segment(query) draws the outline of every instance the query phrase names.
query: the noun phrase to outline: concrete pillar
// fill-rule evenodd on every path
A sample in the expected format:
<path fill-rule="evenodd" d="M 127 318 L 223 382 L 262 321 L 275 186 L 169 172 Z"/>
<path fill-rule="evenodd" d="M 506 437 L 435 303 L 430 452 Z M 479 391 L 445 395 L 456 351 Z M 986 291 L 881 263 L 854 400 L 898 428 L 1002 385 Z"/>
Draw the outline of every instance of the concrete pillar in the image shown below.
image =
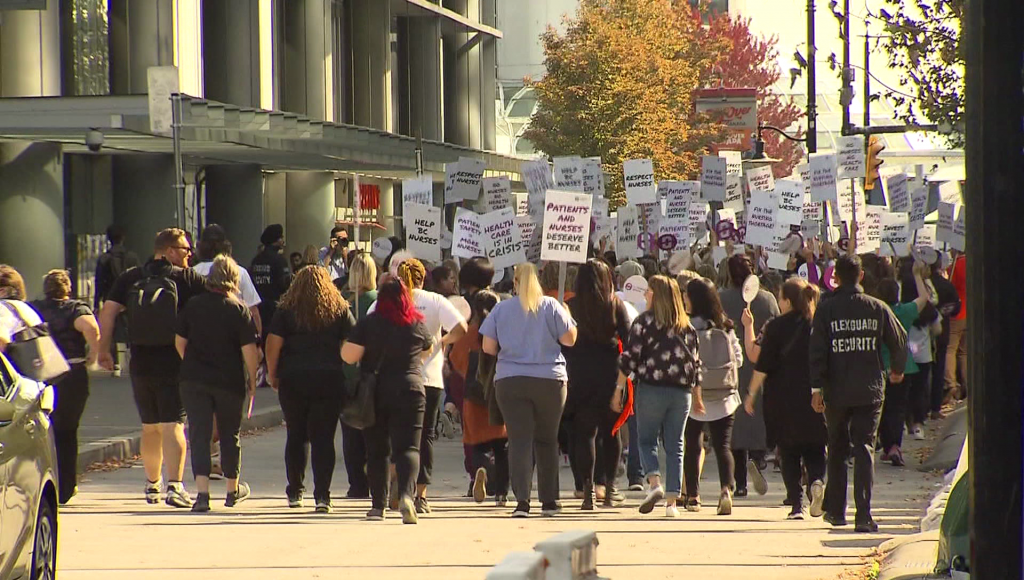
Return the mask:
<path fill-rule="evenodd" d="M 418 133 L 424 140 L 444 141 L 444 119 L 442 85 L 440 20 L 436 18 L 407 18 L 408 67 L 409 131 L 414 137 Z"/>
<path fill-rule="evenodd" d="M 157 232 L 163 229 L 176 226 L 176 214 L 178 206 L 174 184 L 175 174 L 173 156 L 165 154 L 118 155 L 113 158 L 113 179 L 114 221 L 126 230 L 126 245 L 143 259 L 153 254 L 153 241 Z"/>
<path fill-rule="evenodd" d="M 495 105 L 497 97 L 496 79 L 497 75 L 496 63 L 497 43 L 496 39 L 488 37 L 480 44 L 481 56 L 481 70 L 480 75 L 481 97 L 480 105 L 481 141 L 481 148 L 490 151 L 495 151 L 497 147 L 496 140 L 496 116 Z M 481 23 L 488 26 L 496 27 L 496 0 L 481 0 Z"/>
<path fill-rule="evenodd" d="M 355 124 L 389 131 L 393 130 L 391 92 L 390 3 L 376 0 L 355 0 L 351 3 L 352 65 L 353 107 Z"/>
<path fill-rule="evenodd" d="M 256 252 L 263 227 L 263 178 L 260 165 L 214 165 L 206 167 L 206 211 L 207 223 L 217 223 L 224 227 L 233 245 L 233 253 L 236 260 L 247 268 Z"/>
<path fill-rule="evenodd" d="M 262 226 L 265 227 L 271 224 L 278 223 L 283 225 L 286 224 L 287 211 L 286 200 L 286 173 L 265 173 L 264 178 L 263 213 L 264 218 Z"/>
<path fill-rule="evenodd" d="M 6 263 L 18 269 L 25 279 L 29 297 L 40 296 L 43 276 L 49 269 L 66 267 L 64 232 L 64 182 L 61 146 L 50 143 L 8 142 L 0 145 L 0 263 Z M 0 22 L 0 97 L 60 96 L 61 92 L 60 47 L 59 31 L 60 15 L 59 2 L 49 2 L 46 11 L 5 11 Z"/>
<path fill-rule="evenodd" d="M 480 103 L 480 72 L 481 48 L 479 44 L 467 49 L 471 36 L 468 32 L 460 32 L 444 35 L 444 102 L 445 138 L 447 142 L 474 148 L 481 148 Z M 479 0 L 444 0 L 444 6 L 462 15 L 475 20 L 480 17 Z"/>
<path fill-rule="evenodd" d="M 334 223 L 335 209 L 335 186 L 332 173 L 324 172 L 288 172 L 286 176 L 286 214 L 285 233 L 288 252 L 302 252 L 308 243 L 318 248 L 323 247 L 327 241 Z"/>
<path fill-rule="evenodd" d="M 174 65 L 174 0 L 111 0 L 109 13 L 110 67 L 111 93 L 120 95 L 129 94 L 144 94 L 148 93 L 147 69 L 151 66 Z"/>
<path fill-rule="evenodd" d="M 281 85 L 282 109 L 291 112 L 299 113 L 319 120 L 334 121 L 334 73 L 333 22 L 332 3 L 328 0 L 290 0 L 283 5 L 284 53 L 284 81 Z"/>
<path fill-rule="evenodd" d="M 69 231 L 75 235 L 104 233 L 106 228 L 114 222 L 114 216 L 112 182 L 112 155 L 73 154 L 64 156 L 67 166 L 65 187 L 67 192 L 66 201 L 69 205 L 68 215 L 71 221 Z"/>
<path fill-rule="evenodd" d="M 204 72 L 206 98 L 243 107 L 260 108 L 260 88 L 261 84 L 260 61 L 263 56 L 260 50 L 260 4 L 249 0 L 220 0 L 213 2 L 204 2 L 202 7 Z"/>

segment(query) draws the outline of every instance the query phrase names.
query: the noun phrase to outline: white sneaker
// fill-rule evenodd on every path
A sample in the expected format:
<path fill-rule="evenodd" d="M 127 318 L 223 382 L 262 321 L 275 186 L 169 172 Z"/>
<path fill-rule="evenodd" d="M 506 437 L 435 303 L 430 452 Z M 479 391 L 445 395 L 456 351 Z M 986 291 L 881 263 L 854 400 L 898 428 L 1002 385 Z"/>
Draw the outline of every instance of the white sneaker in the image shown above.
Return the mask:
<path fill-rule="evenodd" d="M 177 508 L 191 508 L 193 503 L 189 493 L 181 482 L 169 482 L 167 486 L 165 502 L 168 505 Z"/>
<path fill-rule="evenodd" d="M 824 485 L 821 480 L 815 480 L 810 487 L 811 502 L 809 512 L 811 517 L 817 518 L 823 516 Z"/>
<path fill-rule="evenodd" d="M 650 489 L 647 496 L 644 501 L 639 507 L 640 513 L 645 514 L 651 513 L 656 505 L 665 497 L 664 491 L 660 484 Z"/>
<path fill-rule="evenodd" d="M 670 501 L 666 507 L 666 517 L 671 518 L 675 518 L 679 516 L 679 512 L 675 504 L 675 500 Z"/>
<path fill-rule="evenodd" d="M 915 426 L 911 434 L 914 440 L 922 441 L 925 440 L 925 434 L 922 427 L 919 425 Z"/>

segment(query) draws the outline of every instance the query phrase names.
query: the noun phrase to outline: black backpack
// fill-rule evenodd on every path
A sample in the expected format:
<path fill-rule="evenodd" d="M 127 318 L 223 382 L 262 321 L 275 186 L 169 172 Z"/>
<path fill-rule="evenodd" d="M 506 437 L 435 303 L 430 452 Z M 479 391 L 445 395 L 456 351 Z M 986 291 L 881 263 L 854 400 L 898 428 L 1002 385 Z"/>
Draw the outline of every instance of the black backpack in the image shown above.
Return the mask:
<path fill-rule="evenodd" d="M 128 294 L 127 312 L 129 340 L 133 345 L 148 346 L 173 346 L 175 342 L 175 331 L 178 307 L 178 296 L 176 283 L 167 276 L 153 275 L 144 278 L 133 284 Z"/>

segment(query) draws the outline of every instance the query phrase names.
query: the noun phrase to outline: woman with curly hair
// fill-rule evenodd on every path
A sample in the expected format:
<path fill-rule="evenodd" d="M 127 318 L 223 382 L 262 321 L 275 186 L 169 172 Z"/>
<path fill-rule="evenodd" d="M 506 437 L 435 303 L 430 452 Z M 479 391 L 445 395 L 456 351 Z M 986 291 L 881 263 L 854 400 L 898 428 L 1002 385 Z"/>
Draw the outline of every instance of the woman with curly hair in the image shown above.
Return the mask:
<path fill-rule="evenodd" d="M 280 301 L 270 326 L 266 344 L 268 374 L 271 385 L 278 394 L 286 422 L 287 434 L 285 454 L 288 505 L 294 508 L 302 507 L 308 444 L 310 449 L 314 484 L 314 497 L 317 513 L 329 513 L 332 509 L 330 490 L 336 459 L 334 442 L 343 400 L 344 380 L 341 346 L 355 325 L 355 320 L 347 303 L 333 283 L 328 270 L 319 266 L 308 266 L 298 271 L 291 285 Z"/>
<path fill-rule="evenodd" d="M 368 456 L 367 467 L 372 503 L 367 519 L 373 521 L 383 520 L 387 496 L 388 451 L 390 446 L 392 462 L 397 466 L 399 503 L 403 523 L 414 524 L 419 520 L 413 501 L 413 490 L 420 466 L 419 449 L 426 405 L 422 364 L 430 357 L 434 342 L 423 321 L 424 317 L 417 309 L 409 289 L 398 279 L 388 276 L 379 287 L 375 311 L 360 320 L 342 347 L 342 359 L 349 364 L 361 363 L 363 373 L 376 372 L 374 424 L 364 430 Z"/>

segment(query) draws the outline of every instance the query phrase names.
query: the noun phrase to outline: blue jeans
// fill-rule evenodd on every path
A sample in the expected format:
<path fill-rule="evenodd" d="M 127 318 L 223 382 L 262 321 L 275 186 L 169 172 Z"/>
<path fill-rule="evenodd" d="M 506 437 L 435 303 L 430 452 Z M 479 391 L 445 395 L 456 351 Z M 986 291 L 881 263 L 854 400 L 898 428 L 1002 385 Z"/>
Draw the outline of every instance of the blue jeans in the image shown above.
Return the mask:
<path fill-rule="evenodd" d="M 628 418 L 627 424 L 629 431 L 629 444 L 627 458 L 627 477 L 630 484 L 643 480 L 643 475 L 640 463 L 640 455 L 639 438 L 637 426 L 636 415 L 634 414 Z"/>
<path fill-rule="evenodd" d="M 635 393 L 635 409 L 639 439 L 639 448 L 641 465 L 646 476 L 659 474 L 658 439 L 662 433 L 666 454 L 665 490 L 668 497 L 680 497 L 682 482 L 683 452 L 683 433 L 690 409 L 692 397 L 690 389 L 650 385 L 640 382 Z"/>

